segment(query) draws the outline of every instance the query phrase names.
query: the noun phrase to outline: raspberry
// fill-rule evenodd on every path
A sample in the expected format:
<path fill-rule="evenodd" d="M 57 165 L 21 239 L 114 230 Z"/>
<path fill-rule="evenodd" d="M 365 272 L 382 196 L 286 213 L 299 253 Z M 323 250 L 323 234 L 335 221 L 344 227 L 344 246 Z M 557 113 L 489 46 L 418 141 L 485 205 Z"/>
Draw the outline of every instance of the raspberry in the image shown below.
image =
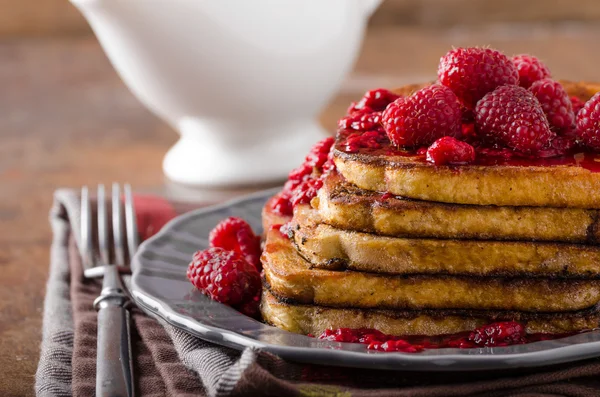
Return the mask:
<path fill-rule="evenodd" d="M 136 222 L 138 229 L 138 233 L 141 240 L 146 240 L 155 234 L 167 223 L 178 215 L 172 205 L 165 199 L 161 197 L 148 195 L 149 196 L 137 194 L 133 196 L 134 203 L 136 210 Z"/>
<path fill-rule="evenodd" d="M 502 85 L 509 84 L 517 84 L 519 77 L 517 70 L 509 58 L 500 52 L 489 48 L 458 48 L 450 51 L 441 58 L 438 70 L 438 77 L 441 84 L 451 89 L 467 108 L 473 108 L 484 95 Z"/>
<path fill-rule="evenodd" d="M 478 138 L 474 122 L 468 123 L 464 123 L 464 121 L 461 127 L 461 139 L 466 142 L 469 143 L 474 143 L 478 141 Z"/>
<path fill-rule="evenodd" d="M 547 119 L 539 102 L 531 92 L 521 86 L 507 85 L 498 88 L 494 91 L 485 95 L 476 105 L 476 127 L 481 136 L 494 143 L 501 143 L 510 148 L 526 153 L 532 153 L 537 152 L 549 146 L 555 135 L 551 130 Z"/>
<path fill-rule="evenodd" d="M 518 72 L 519 78 L 519 85 L 525 88 L 529 88 L 535 81 L 551 77 L 550 70 L 536 57 L 525 54 L 513 56 L 512 61 Z"/>
<path fill-rule="evenodd" d="M 567 93 L 563 87 L 559 82 L 549 79 L 542 79 L 534 82 L 529 89 L 536 97 L 540 103 L 546 115 L 550 125 L 559 130 L 566 129 L 572 126 L 575 119 L 571 101 Z"/>
<path fill-rule="evenodd" d="M 494 323 L 478 328 L 469 334 L 468 340 L 472 342 L 477 346 L 503 346 L 526 343 L 526 336 L 524 327 L 519 323 L 512 321 Z"/>
<path fill-rule="evenodd" d="M 459 136 L 461 132 L 461 109 L 455 94 L 450 89 L 435 83 L 418 91 L 409 97 L 401 97 L 387 107 L 382 116 L 382 123 L 391 142 L 397 146 L 409 146 L 429 145 L 437 139 L 444 136 Z"/>
<path fill-rule="evenodd" d="M 570 99 L 575 116 L 578 114 L 580 110 L 584 107 L 585 103 L 579 97 L 575 96 L 571 96 Z"/>
<path fill-rule="evenodd" d="M 344 117 L 338 121 L 338 127 L 341 129 L 351 129 L 359 131 L 366 131 L 374 129 L 380 126 L 381 118 L 381 112 L 364 113 L 362 112 L 356 112 L 351 115 Z"/>
<path fill-rule="evenodd" d="M 596 150 L 600 150 L 600 93 L 597 93 L 587 102 L 577 115 L 576 124 L 577 129 L 576 131 L 577 139 L 586 146 Z"/>
<path fill-rule="evenodd" d="M 247 262 L 235 252 L 216 247 L 195 253 L 187 271 L 187 277 L 195 287 L 216 301 L 233 306 L 245 303 L 257 296 L 261 288 L 261 282 L 259 273 L 253 265 Z"/>
<path fill-rule="evenodd" d="M 321 177 L 324 175 L 328 174 L 336 168 L 335 163 L 333 159 L 332 153 L 330 153 L 326 162 L 323 164 L 322 169 L 322 173 Z"/>
<path fill-rule="evenodd" d="M 253 265 L 260 271 L 261 269 L 260 257 L 261 253 L 260 244 L 260 237 L 255 235 L 249 224 L 243 219 L 235 217 L 230 217 L 218 223 L 209 235 L 209 242 L 211 247 L 217 247 L 236 252 L 242 256 L 247 262 Z"/>
<path fill-rule="evenodd" d="M 345 147 L 344 146 L 345 151 L 349 153 L 353 153 L 358 152 L 361 148 L 378 149 L 382 148 L 382 144 L 386 143 L 388 139 L 385 132 L 377 130 L 372 130 L 362 133 L 354 133 L 349 135 L 346 139 L 344 143 Z"/>
<path fill-rule="evenodd" d="M 293 208 L 291 202 L 291 192 L 283 191 L 281 195 L 272 203 L 272 209 L 274 213 L 285 216 L 289 216 L 293 215 Z"/>
<path fill-rule="evenodd" d="M 475 149 L 470 144 L 463 142 L 451 137 L 442 137 L 434 142 L 427 150 L 427 161 L 434 163 L 435 165 L 454 164 L 467 164 L 475 160 Z"/>
<path fill-rule="evenodd" d="M 316 168 L 319 172 L 323 165 L 327 160 L 329 152 L 334 142 L 334 137 L 328 137 L 316 143 L 310 150 L 308 154 L 305 159 L 305 164 L 311 167 Z"/>
<path fill-rule="evenodd" d="M 386 108 L 388 104 L 394 101 L 400 97 L 396 94 L 386 89 L 381 88 L 366 92 L 361 100 L 357 103 L 352 103 L 348 110 L 348 115 L 358 111 L 372 112 L 375 111 L 382 111 Z"/>
<path fill-rule="evenodd" d="M 290 199 L 290 202 L 293 208 L 294 207 L 299 204 L 307 204 L 316 196 L 318 191 L 323 185 L 322 179 L 311 178 L 304 181 L 294 190 Z"/>
<path fill-rule="evenodd" d="M 288 180 L 285 184 L 282 193 L 273 203 L 271 208 L 276 213 L 282 215 L 293 215 L 293 206 L 299 203 L 308 203 L 316 194 L 316 190 L 322 186 L 322 181 L 320 186 L 315 190 L 315 186 L 320 183 L 315 181 L 321 174 L 331 171 L 335 166 L 330 154 L 330 150 L 334 142 L 334 137 L 328 137 L 318 142 L 312 147 L 303 164 L 289 173 Z"/>
<path fill-rule="evenodd" d="M 300 182 L 312 174 L 313 170 L 313 167 L 305 163 L 300 166 L 301 167 L 295 168 L 288 174 L 288 181 Z"/>
<path fill-rule="evenodd" d="M 472 123 L 474 120 L 474 112 L 472 108 L 468 108 L 461 103 L 460 105 L 461 107 L 462 119 L 463 123 Z"/>

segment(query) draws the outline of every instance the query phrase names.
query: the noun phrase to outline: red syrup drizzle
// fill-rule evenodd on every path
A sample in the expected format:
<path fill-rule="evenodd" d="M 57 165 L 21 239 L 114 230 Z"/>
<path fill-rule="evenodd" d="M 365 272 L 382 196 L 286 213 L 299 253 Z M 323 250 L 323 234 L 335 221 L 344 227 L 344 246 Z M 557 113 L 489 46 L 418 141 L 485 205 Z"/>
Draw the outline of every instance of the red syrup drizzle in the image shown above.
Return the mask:
<path fill-rule="evenodd" d="M 475 146 L 477 155 L 475 161 L 469 165 L 494 166 L 500 165 L 525 167 L 536 166 L 577 166 L 593 172 L 600 172 L 600 154 L 586 151 L 576 147 L 568 149 L 553 149 L 543 152 L 539 155 L 531 156 L 520 154 L 509 149 L 500 149 Z M 381 130 L 363 133 L 351 130 L 339 130 L 340 138 L 336 146 L 337 150 L 351 154 L 356 153 L 374 156 L 395 157 L 411 157 L 411 161 L 427 163 L 424 148 L 405 150 L 394 147 Z M 460 165 L 451 167 L 459 169 Z"/>
<path fill-rule="evenodd" d="M 327 330 L 320 335 L 318 339 L 341 342 L 366 344 L 368 349 L 378 351 L 415 353 L 428 349 L 451 348 L 474 348 L 507 346 L 561 338 L 572 335 L 577 333 L 551 334 L 527 334 L 524 327 L 519 323 L 511 321 L 492 323 L 478 328 L 470 332 L 465 332 L 447 335 L 433 336 L 395 336 L 386 334 L 374 329 L 359 329 L 341 328 L 334 330 Z"/>

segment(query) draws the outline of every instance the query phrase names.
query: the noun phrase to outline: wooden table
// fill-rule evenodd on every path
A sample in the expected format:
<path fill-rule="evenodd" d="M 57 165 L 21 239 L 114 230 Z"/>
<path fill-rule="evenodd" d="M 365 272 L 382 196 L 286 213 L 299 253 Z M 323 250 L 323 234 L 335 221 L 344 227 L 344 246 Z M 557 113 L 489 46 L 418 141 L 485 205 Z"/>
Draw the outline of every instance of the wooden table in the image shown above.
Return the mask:
<path fill-rule="evenodd" d="M 32 396 L 41 332 L 41 317 L 51 238 L 47 217 L 54 190 L 59 187 L 77 187 L 88 184 L 130 181 L 138 191 L 164 193 L 165 185 L 161 165 L 163 155 L 176 139 L 176 134 L 164 123 L 146 111 L 128 91 L 112 69 L 95 39 L 90 37 L 75 39 L 23 39 L 0 42 L 0 234 L 0 396 Z M 351 100 L 359 97 L 365 89 L 377 86 L 395 86 L 410 82 L 434 79 L 438 60 L 451 46 L 490 45 L 511 53 L 530 52 L 546 60 L 556 76 L 569 79 L 600 80 L 600 50 L 600 28 L 591 26 L 568 25 L 500 26 L 442 31 L 413 28 L 380 28 L 369 32 L 354 74 L 348 80 L 339 95 L 322 114 L 322 123 L 331 130 Z"/>

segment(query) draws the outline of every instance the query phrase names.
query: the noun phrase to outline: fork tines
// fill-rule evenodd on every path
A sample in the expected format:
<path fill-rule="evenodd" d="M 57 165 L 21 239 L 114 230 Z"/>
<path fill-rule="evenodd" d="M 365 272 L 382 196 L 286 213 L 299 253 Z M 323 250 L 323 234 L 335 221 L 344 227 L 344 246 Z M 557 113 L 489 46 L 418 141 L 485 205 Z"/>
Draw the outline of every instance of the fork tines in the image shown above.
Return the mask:
<path fill-rule="evenodd" d="M 120 266 L 125 266 L 129 264 L 133 253 L 137 250 L 138 238 L 134 207 L 131 187 L 128 183 L 123 186 L 123 196 L 121 192 L 121 186 L 117 183 L 112 183 L 111 205 L 108 207 L 105 185 L 99 184 L 97 188 L 97 200 L 95 218 L 90 191 L 86 185 L 81 189 L 81 254 L 84 265 L 86 277 L 94 277 L 102 274 L 102 265 L 113 264 Z M 94 236 L 94 223 L 96 227 L 96 236 Z M 112 227 L 109 231 L 109 217 Z M 93 237 L 97 238 L 95 243 Z"/>

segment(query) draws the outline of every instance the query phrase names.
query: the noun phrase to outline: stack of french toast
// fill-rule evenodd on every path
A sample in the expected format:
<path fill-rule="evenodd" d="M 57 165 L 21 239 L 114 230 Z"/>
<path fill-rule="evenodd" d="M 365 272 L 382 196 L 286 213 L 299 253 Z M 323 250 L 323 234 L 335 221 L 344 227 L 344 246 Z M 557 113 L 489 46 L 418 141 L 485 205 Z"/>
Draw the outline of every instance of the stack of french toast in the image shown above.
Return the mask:
<path fill-rule="evenodd" d="M 394 335 L 437 335 L 461 332 L 497 321 L 518 321 L 530 333 L 567 333 L 597 328 L 600 320 L 600 171 L 600 159 L 593 154 L 569 152 L 560 156 L 507 158 L 482 156 L 467 164 L 439 165 L 426 161 L 424 153 L 397 149 L 387 141 L 377 146 L 348 150 L 349 129 L 340 128 L 328 156 L 335 166 L 323 173 L 312 200 L 294 205 L 292 218 L 275 210 L 278 195 L 267 204 L 262 215 L 267 236 L 262 258 L 264 286 L 261 309 L 265 321 L 292 332 L 317 335 L 328 329 L 347 328 L 368 328 Z M 569 94 L 587 102 L 600 89 L 597 85 L 561 82 Z M 393 91 L 400 95 L 409 95 L 421 87 L 410 86 Z"/>

